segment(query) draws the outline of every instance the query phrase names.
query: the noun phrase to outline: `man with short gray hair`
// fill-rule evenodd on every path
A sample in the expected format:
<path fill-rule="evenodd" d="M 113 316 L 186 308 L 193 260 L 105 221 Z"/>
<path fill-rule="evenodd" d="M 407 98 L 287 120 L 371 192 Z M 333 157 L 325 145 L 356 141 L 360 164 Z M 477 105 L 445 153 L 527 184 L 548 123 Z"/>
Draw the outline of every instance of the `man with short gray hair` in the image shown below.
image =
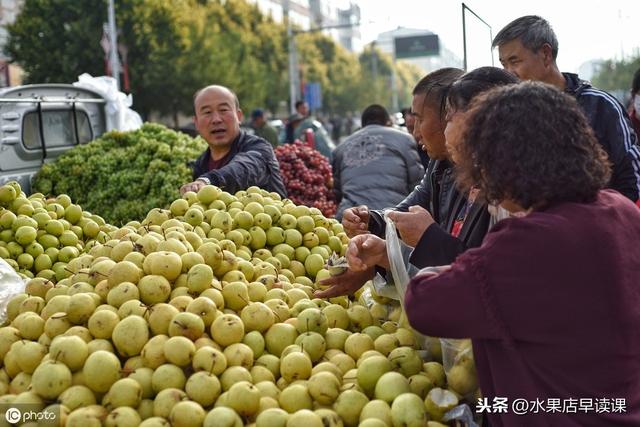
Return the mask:
<path fill-rule="evenodd" d="M 532 80 L 541 81 L 552 85 L 575 97 L 586 116 L 599 142 L 608 154 L 612 167 L 612 176 L 608 186 L 618 191 L 633 201 L 640 199 L 640 149 L 637 144 L 638 140 L 623 106 L 611 95 L 592 86 L 589 82 L 582 80 L 575 74 L 560 72 L 556 63 L 558 51 L 558 40 L 550 24 L 542 17 L 530 15 L 518 18 L 507 25 L 494 38 L 492 46 L 498 48 L 500 61 L 505 69 L 523 80 Z"/>

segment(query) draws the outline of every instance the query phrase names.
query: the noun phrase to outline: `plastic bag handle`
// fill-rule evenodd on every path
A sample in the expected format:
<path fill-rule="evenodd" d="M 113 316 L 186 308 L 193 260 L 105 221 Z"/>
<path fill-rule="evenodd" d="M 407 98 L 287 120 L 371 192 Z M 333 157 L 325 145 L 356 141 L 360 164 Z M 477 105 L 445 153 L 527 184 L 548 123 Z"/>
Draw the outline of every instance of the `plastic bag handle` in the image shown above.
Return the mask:
<path fill-rule="evenodd" d="M 390 219 L 388 215 L 393 210 L 385 210 L 383 213 L 386 224 L 386 229 L 385 236 L 387 253 L 391 272 L 394 282 L 401 304 L 404 310 L 404 300 L 405 294 L 410 278 L 402 254 L 401 244 L 397 234 L 395 223 Z"/>

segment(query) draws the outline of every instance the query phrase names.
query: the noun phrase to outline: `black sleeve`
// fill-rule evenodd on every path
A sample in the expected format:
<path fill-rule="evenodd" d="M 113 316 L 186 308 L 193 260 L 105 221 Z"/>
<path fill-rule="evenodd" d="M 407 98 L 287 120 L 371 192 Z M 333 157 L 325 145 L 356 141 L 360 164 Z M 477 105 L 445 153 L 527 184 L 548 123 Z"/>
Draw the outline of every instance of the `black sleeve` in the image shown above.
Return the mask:
<path fill-rule="evenodd" d="M 425 175 L 425 171 L 420 160 L 416 146 L 414 142 L 410 140 L 407 149 L 402 152 L 405 163 L 407 167 L 407 185 L 409 190 L 413 187 L 420 184 Z"/>
<path fill-rule="evenodd" d="M 609 187 L 619 192 L 635 202 L 640 196 L 640 150 L 637 144 L 637 138 L 626 113 L 620 104 L 615 99 L 605 92 L 588 89 L 581 98 L 580 102 L 588 116 L 592 127 L 600 144 L 607 153 L 612 166 L 612 174 Z"/>
<path fill-rule="evenodd" d="M 194 181 L 205 173 L 207 172 L 206 167 L 204 166 L 207 161 L 208 154 L 208 150 L 207 150 L 202 154 L 194 161 L 190 162 L 190 166 L 192 170 L 192 180 Z"/>
<path fill-rule="evenodd" d="M 407 197 L 395 207 L 393 209 L 398 211 L 407 212 L 409 207 L 416 205 L 421 206 L 428 210 L 430 206 L 431 192 L 430 180 L 431 168 L 429 168 L 423 177 L 421 181 Z M 370 211 L 369 226 L 368 228 L 371 233 L 380 237 L 384 237 L 386 227 L 382 211 Z"/>
<path fill-rule="evenodd" d="M 434 223 L 426 229 L 412 253 L 409 262 L 419 268 L 423 268 L 431 266 L 449 265 L 463 252 L 467 249 L 465 245 L 462 241 L 443 230 L 439 225 Z"/>
<path fill-rule="evenodd" d="M 427 171 L 420 182 L 408 196 L 395 207 L 396 210 L 404 212 L 408 211 L 408 208 L 412 206 L 418 205 L 428 210 L 430 209 L 431 194 L 430 177 L 430 171 Z"/>
<path fill-rule="evenodd" d="M 224 166 L 218 169 L 210 171 L 200 175 L 209 179 L 213 185 L 218 186 L 228 192 L 233 193 L 247 188 L 251 186 L 265 187 L 269 182 L 270 177 L 269 172 L 269 163 L 274 155 L 273 150 L 270 144 L 264 140 L 257 139 L 247 144 L 244 151 L 239 152 Z"/>
<path fill-rule="evenodd" d="M 372 210 L 369 215 L 369 219 L 368 230 L 373 234 L 384 239 L 386 230 L 386 225 L 382 211 Z"/>

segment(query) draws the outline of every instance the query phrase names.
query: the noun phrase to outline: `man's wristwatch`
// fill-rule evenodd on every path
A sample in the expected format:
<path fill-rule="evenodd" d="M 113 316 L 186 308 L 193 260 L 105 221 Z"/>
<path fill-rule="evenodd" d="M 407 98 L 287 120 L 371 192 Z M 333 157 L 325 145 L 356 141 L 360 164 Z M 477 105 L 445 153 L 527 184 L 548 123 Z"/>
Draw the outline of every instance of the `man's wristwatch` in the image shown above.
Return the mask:
<path fill-rule="evenodd" d="M 206 185 L 210 185 L 211 183 L 210 179 L 206 177 L 200 177 L 195 181 L 201 181 L 205 183 Z"/>

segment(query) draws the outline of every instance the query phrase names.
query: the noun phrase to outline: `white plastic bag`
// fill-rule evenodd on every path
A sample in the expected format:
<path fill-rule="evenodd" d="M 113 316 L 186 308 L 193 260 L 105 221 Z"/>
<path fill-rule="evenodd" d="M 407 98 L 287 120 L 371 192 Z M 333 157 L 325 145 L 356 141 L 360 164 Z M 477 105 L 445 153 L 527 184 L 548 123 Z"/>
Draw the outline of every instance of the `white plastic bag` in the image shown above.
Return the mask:
<path fill-rule="evenodd" d="M 407 269 L 402 252 L 400 240 L 398 237 L 395 223 L 388 217 L 388 213 L 392 210 L 384 210 L 384 217 L 386 224 L 386 232 L 385 237 L 387 253 L 391 272 L 394 282 L 398 298 L 400 301 L 404 310 L 404 299 L 410 278 Z"/>
<path fill-rule="evenodd" d="M 103 96 L 106 102 L 106 125 L 107 131 L 115 130 L 124 131 L 135 130 L 142 126 L 142 121 L 138 113 L 129 108 L 132 104 L 132 98 L 130 94 L 126 95 L 118 90 L 115 79 L 108 76 L 94 77 L 87 73 L 78 76 L 78 81 L 72 84 L 75 86 L 86 88 L 97 92 Z"/>
<path fill-rule="evenodd" d="M 372 279 L 372 284 L 373 288 L 378 295 L 385 297 L 390 298 L 397 301 L 399 297 L 395 286 L 388 284 L 385 278 L 378 274 Z"/>
<path fill-rule="evenodd" d="M 0 325 L 6 321 L 7 315 L 7 306 L 10 300 L 16 295 L 24 292 L 26 283 L 15 271 L 12 267 L 1 258 L 0 259 Z"/>
<path fill-rule="evenodd" d="M 386 226 L 386 232 L 385 236 L 387 253 L 391 272 L 393 278 L 397 296 L 405 313 L 405 295 L 410 279 L 408 271 L 408 267 L 405 263 L 402 251 L 401 243 L 394 223 L 388 216 L 389 210 L 385 210 L 384 215 Z M 414 335 L 420 348 L 425 351 L 420 354 L 425 360 L 431 358 L 431 339 L 414 330 Z"/>

